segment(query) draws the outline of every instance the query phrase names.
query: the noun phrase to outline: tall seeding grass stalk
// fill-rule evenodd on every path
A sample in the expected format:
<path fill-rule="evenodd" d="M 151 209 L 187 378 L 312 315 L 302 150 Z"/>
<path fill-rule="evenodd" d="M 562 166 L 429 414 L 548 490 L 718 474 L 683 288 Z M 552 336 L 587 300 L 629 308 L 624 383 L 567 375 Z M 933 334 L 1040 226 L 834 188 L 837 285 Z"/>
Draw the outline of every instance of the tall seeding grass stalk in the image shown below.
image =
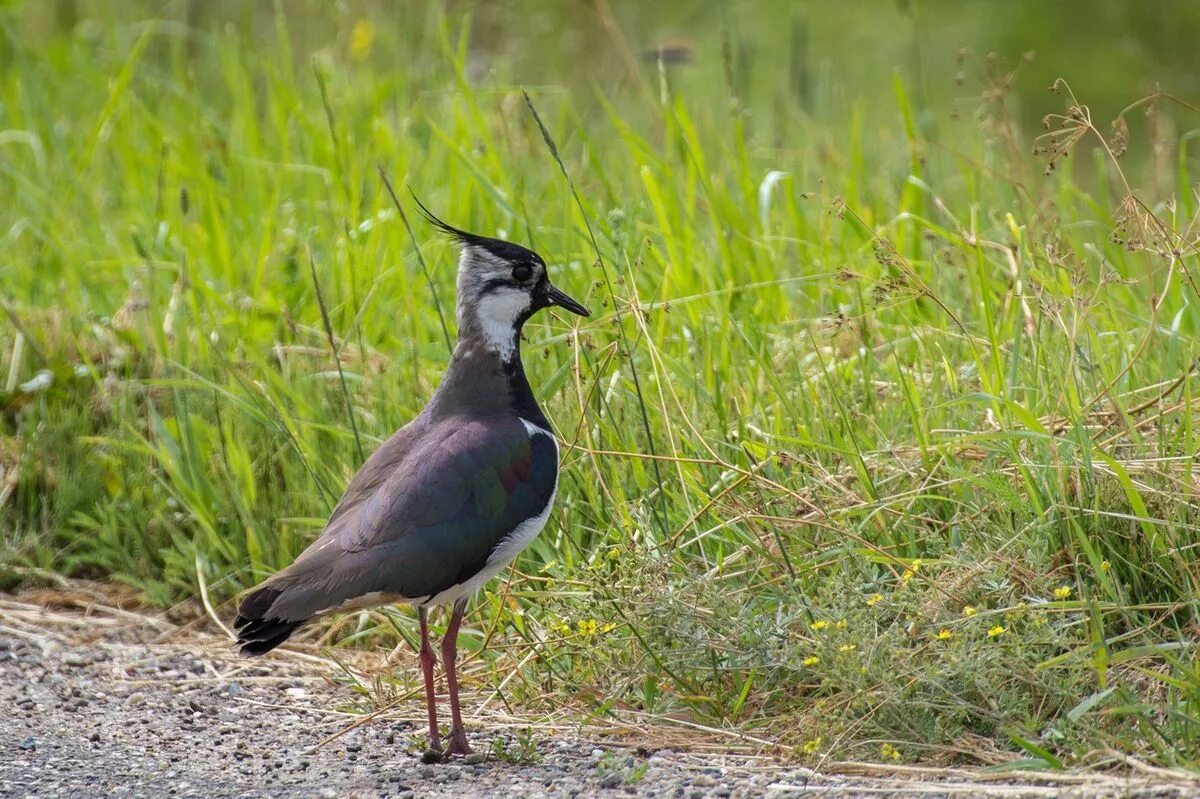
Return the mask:
<path fill-rule="evenodd" d="M 0 470 L 0 577 L 11 588 L 54 574 L 114 580 L 163 608 L 195 602 L 226 618 L 235 595 L 294 557 L 319 531 L 355 467 L 388 435 L 418 412 L 436 386 L 452 342 L 453 249 L 410 221 L 394 180 L 455 225 L 531 243 L 548 257 L 555 280 L 598 312 L 582 324 L 550 316 L 526 327 L 525 364 L 564 446 L 559 505 L 547 529 L 470 615 L 462 677 L 487 709 L 501 703 L 531 719 L 562 717 L 644 731 L 655 743 L 769 752 L 821 764 L 837 758 L 1065 767 L 1195 767 L 1200 757 L 1200 547 L 1197 543 L 1197 106 L 1158 91 L 1126 107 L 1109 126 L 1062 81 L 1054 85 L 1065 106 L 1038 131 L 1021 110 L 1038 92 L 1022 83 L 1035 62 L 963 55 L 961 87 L 924 68 L 848 88 L 841 73 L 813 63 L 802 25 L 781 45 L 757 18 L 737 21 L 776 49 L 759 53 L 729 20 L 696 46 L 658 47 L 644 64 L 608 4 L 599 6 L 594 35 L 606 37 L 582 86 L 521 73 L 518 53 L 483 48 L 432 4 L 398 26 L 380 9 L 225 8 L 141 21 L 135 4 L 96 7 L 88 23 L 36 37 L 30 8 L 0 7 Z M 393 608 L 332 618 L 299 638 L 340 658 L 361 713 L 405 712 L 416 672 L 404 661 L 364 675 L 341 658 L 347 648 L 390 649 L 415 635 L 411 613 Z M 916 62 L 934 57 L 936 33 L 914 24 L 904 52 Z M 885 47 L 892 7 L 868 21 Z"/>

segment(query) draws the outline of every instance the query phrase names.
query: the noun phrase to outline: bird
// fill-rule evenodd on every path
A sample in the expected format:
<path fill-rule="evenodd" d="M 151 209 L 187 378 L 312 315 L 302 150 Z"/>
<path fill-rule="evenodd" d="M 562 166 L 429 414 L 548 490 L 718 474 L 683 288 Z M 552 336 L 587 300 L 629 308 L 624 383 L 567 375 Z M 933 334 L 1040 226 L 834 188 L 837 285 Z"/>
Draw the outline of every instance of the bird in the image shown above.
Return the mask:
<path fill-rule="evenodd" d="M 292 563 L 263 581 L 240 601 L 234 626 L 242 655 L 262 655 L 283 643 L 303 624 L 325 614 L 406 602 L 416 607 L 421 639 L 419 652 L 429 724 L 427 753 L 439 757 L 472 754 L 461 716 L 456 669 L 457 636 L 469 599 L 535 539 L 551 514 L 558 488 L 558 443 L 525 375 L 520 350 L 522 327 L 536 312 L 553 306 L 587 318 L 589 310 L 551 283 L 544 258 L 522 245 L 463 231 L 438 218 L 413 196 L 426 220 L 459 245 L 456 291 L 457 342 L 441 382 L 424 409 L 369 456 L 351 480 L 320 534 Z M 438 726 L 434 674 L 437 660 L 429 637 L 429 610 L 448 605 L 451 610 L 441 649 L 452 721 L 445 749 Z"/>

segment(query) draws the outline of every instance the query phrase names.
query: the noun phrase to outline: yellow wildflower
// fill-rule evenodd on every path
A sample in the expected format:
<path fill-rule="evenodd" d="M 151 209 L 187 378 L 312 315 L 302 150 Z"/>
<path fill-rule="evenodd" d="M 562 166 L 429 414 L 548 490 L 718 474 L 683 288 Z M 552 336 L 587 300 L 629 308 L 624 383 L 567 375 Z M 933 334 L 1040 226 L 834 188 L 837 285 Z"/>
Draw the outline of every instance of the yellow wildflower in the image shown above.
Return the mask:
<path fill-rule="evenodd" d="M 992 638 L 997 638 L 1002 635 L 1006 632 L 1006 628 L 999 625 L 997 625 L 990 628 L 987 632 L 988 636 Z"/>
<path fill-rule="evenodd" d="M 967 617 L 971 617 L 977 614 L 977 610 L 974 606 L 967 605 L 963 607 L 962 612 L 963 616 Z"/>
<path fill-rule="evenodd" d="M 815 655 L 810 655 L 802 661 L 802 665 L 809 667 L 817 665 L 820 661 L 819 657 Z"/>
<path fill-rule="evenodd" d="M 880 750 L 881 759 L 886 760 L 899 761 L 901 758 L 901 751 L 889 743 L 883 743 Z"/>
<path fill-rule="evenodd" d="M 1111 566 L 1110 562 L 1107 560 L 1103 560 L 1100 565 L 1100 570 L 1106 573 L 1110 570 Z"/>
<path fill-rule="evenodd" d="M 619 559 L 621 555 L 621 551 L 619 547 L 613 546 L 609 548 L 606 554 L 607 560 L 614 561 Z"/>
<path fill-rule="evenodd" d="M 369 20 L 361 19 L 355 23 L 351 33 L 350 50 L 353 59 L 361 61 L 368 57 L 372 50 L 375 37 L 375 26 Z"/>
<path fill-rule="evenodd" d="M 828 627 L 828 622 L 824 620 L 819 620 L 811 624 L 811 630 L 818 632 Z"/>
<path fill-rule="evenodd" d="M 939 640 L 947 640 L 953 638 L 954 634 L 950 629 L 944 628 L 938 631 L 935 636 Z"/>
<path fill-rule="evenodd" d="M 594 619 L 579 619 L 576 626 L 578 632 L 581 636 L 588 637 L 594 636 L 598 630 L 598 622 Z"/>
<path fill-rule="evenodd" d="M 1024 602 L 1020 602 L 1008 610 L 1004 614 L 1005 620 L 1011 620 L 1023 618 L 1028 610 L 1028 605 Z"/>
<path fill-rule="evenodd" d="M 848 628 L 848 623 L 846 619 L 842 619 L 837 621 L 835 625 L 836 629 L 840 630 L 844 630 Z"/>
<path fill-rule="evenodd" d="M 883 600 L 883 595 L 879 593 L 875 593 L 865 601 L 868 607 L 872 607 L 878 603 Z"/>
<path fill-rule="evenodd" d="M 854 652 L 856 649 L 856 644 L 849 643 L 851 644 L 845 644 L 839 647 L 838 652 Z"/>
<path fill-rule="evenodd" d="M 802 748 L 803 754 L 812 754 L 818 751 L 822 743 L 822 738 L 818 736 L 805 742 Z"/>
<path fill-rule="evenodd" d="M 1053 594 L 1056 599 L 1065 600 L 1071 596 L 1072 590 L 1070 586 L 1064 585 L 1054 589 Z"/>

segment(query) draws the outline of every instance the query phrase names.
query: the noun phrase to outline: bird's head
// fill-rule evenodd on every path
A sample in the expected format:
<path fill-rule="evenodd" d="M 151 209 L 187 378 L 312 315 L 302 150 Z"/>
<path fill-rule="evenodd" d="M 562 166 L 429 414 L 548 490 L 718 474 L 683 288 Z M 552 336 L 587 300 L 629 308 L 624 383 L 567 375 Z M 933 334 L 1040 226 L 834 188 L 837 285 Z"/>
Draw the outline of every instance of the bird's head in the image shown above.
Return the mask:
<path fill-rule="evenodd" d="M 484 344 L 507 360 L 516 352 L 521 326 L 535 313 L 544 308 L 556 306 L 585 317 L 590 315 L 588 309 L 552 284 L 544 260 L 534 251 L 510 242 L 469 233 L 444 223 L 418 202 L 428 221 L 461 244 L 461 253 L 457 276 L 457 311 L 460 336 L 480 336 Z"/>

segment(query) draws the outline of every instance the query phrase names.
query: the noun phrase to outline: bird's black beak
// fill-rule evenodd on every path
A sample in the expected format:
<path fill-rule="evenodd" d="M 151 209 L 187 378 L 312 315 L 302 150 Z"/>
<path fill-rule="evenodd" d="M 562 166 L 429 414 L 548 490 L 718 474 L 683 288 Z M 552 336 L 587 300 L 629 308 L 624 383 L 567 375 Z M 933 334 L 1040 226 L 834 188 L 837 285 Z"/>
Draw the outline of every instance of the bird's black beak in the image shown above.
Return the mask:
<path fill-rule="evenodd" d="M 546 281 L 541 294 L 542 303 L 546 306 L 556 306 L 561 307 L 575 314 L 585 317 L 591 316 L 589 310 L 579 302 Z"/>

